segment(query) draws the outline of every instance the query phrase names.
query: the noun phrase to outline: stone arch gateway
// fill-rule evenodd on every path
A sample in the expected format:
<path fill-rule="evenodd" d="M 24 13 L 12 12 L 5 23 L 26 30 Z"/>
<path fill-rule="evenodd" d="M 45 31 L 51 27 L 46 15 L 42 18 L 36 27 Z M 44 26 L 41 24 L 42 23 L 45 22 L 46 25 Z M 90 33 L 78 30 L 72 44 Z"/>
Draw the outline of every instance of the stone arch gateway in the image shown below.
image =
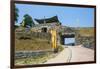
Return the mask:
<path fill-rule="evenodd" d="M 60 36 L 60 43 L 63 45 L 65 45 L 65 38 L 75 38 L 75 33 L 67 33 L 66 35 L 66 33 Z"/>

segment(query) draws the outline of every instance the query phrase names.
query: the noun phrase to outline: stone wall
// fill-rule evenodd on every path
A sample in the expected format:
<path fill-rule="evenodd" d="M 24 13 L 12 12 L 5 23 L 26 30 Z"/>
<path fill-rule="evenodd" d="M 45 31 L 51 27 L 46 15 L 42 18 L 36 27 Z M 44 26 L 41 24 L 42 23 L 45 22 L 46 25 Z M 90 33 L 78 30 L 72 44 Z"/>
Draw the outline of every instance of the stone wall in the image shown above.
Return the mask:
<path fill-rule="evenodd" d="M 75 44 L 78 45 L 82 44 L 83 46 L 87 48 L 94 49 L 95 44 L 94 37 L 92 36 L 79 36 L 81 35 L 75 37 L 75 42 L 76 40 Z"/>
<path fill-rule="evenodd" d="M 48 53 L 48 51 L 16 51 L 15 54 L 15 59 L 22 58 L 23 58 L 36 57 L 42 55 L 44 55 Z"/>
<path fill-rule="evenodd" d="M 28 39 L 37 38 L 50 40 L 51 38 L 51 34 L 49 33 L 36 32 L 16 32 L 15 37 L 15 38 L 19 39 L 24 38 L 30 38 Z"/>

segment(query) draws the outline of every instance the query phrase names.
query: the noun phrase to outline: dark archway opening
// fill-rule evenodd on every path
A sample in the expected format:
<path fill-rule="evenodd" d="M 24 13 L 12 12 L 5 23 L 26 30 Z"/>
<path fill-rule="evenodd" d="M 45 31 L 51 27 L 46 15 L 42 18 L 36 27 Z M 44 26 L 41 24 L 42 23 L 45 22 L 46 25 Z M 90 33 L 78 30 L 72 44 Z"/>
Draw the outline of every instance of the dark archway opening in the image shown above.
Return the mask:
<path fill-rule="evenodd" d="M 69 34 L 71 35 L 67 34 L 66 35 L 62 35 L 61 38 L 61 44 L 64 45 L 71 46 L 75 46 L 75 34 Z"/>
<path fill-rule="evenodd" d="M 43 27 L 42 30 L 42 32 L 47 32 L 47 28 L 45 27 Z"/>

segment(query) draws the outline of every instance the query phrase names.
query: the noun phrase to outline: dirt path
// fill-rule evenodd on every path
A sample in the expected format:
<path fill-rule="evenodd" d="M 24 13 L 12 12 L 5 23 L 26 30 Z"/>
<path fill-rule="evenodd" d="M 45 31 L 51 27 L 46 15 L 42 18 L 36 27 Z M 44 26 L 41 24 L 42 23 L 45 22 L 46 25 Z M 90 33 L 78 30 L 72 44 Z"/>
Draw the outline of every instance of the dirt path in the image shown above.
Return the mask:
<path fill-rule="evenodd" d="M 65 48 L 64 49 L 61 53 L 59 53 L 56 57 L 51 59 L 46 62 L 46 64 L 49 63 L 65 63 L 68 62 L 66 63 L 71 62 L 79 62 L 83 61 L 81 62 L 88 61 L 94 61 L 94 51 L 90 49 L 79 46 L 68 46 L 68 49 L 67 47 Z"/>

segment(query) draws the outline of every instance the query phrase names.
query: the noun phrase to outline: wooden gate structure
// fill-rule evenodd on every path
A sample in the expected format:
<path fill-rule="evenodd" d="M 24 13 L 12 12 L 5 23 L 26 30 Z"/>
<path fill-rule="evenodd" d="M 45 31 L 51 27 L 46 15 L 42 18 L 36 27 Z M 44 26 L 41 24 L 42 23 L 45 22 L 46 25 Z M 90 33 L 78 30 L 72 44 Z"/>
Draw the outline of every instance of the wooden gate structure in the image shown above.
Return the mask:
<path fill-rule="evenodd" d="M 53 29 L 50 31 L 51 35 L 51 44 L 53 49 L 55 53 L 58 52 L 57 41 L 57 33 L 55 29 Z"/>

